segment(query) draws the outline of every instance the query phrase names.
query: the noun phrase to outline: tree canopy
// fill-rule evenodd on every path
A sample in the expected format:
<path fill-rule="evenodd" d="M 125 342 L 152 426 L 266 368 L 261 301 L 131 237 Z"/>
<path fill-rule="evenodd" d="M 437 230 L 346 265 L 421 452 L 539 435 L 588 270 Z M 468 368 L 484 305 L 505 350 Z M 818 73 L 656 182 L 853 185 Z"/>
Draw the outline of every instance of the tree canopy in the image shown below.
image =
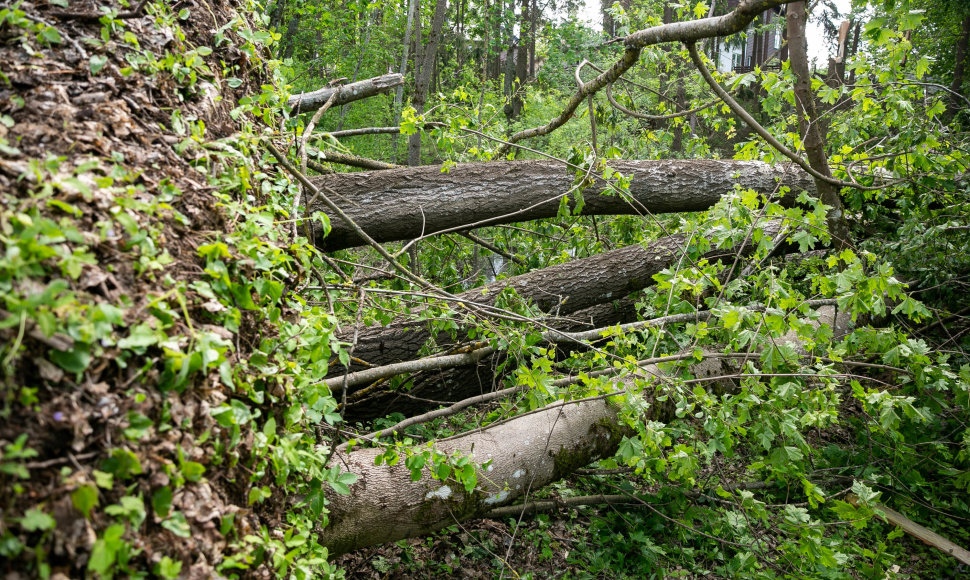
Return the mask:
<path fill-rule="evenodd" d="M 169 2 L 157 0 L 19 0 L 0 9 L 0 572 L 7 577 L 518 577 L 953 578 L 970 570 L 970 181 L 968 171 L 970 11 L 957 0 L 853 1 L 851 7 L 772 0 L 602 2 L 598 24 L 579 21 L 577 2 L 248 0 Z M 824 19 L 831 59 L 812 63 L 806 51 L 808 18 Z"/>

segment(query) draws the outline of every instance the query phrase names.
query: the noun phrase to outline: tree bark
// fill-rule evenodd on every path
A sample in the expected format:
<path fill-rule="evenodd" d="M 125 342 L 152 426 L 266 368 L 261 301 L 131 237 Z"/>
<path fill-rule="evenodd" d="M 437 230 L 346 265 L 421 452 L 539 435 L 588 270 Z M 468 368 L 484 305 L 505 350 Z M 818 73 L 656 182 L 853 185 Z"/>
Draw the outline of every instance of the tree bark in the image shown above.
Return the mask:
<path fill-rule="evenodd" d="M 810 165 L 816 172 L 827 177 L 832 177 L 825 150 L 824 137 L 820 128 L 816 111 L 814 94 L 811 88 L 811 75 L 809 70 L 805 32 L 807 17 L 804 0 L 788 4 L 786 18 L 789 37 L 789 52 L 791 68 L 796 77 L 794 92 L 799 129 Z M 838 189 L 830 183 L 821 179 L 815 179 L 820 201 L 829 207 L 827 214 L 827 221 L 829 232 L 833 239 L 833 247 L 841 249 L 850 243 L 850 235 Z"/>
<path fill-rule="evenodd" d="M 412 375 L 406 396 L 395 390 L 385 390 L 369 393 L 360 392 L 348 398 L 344 418 L 350 423 L 372 420 L 396 412 L 410 418 L 438 406 L 430 401 L 456 401 L 491 392 L 497 388 L 499 377 L 495 371 L 506 358 L 505 352 L 499 352 L 475 363 L 448 369 L 425 371 Z M 546 319 L 546 324 L 561 331 L 583 331 L 637 321 L 636 298 L 628 296 L 623 298 L 594 306 L 571 314 L 567 317 Z"/>
<path fill-rule="evenodd" d="M 431 82 L 435 59 L 447 8 L 447 0 L 437 0 L 427 44 L 421 50 L 420 66 L 416 63 L 416 82 L 415 91 L 412 97 L 412 104 L 418 115 L 423 114 L 424 108 Z M 421 132 L 417 131 L 410 136 L 408 147 L 408 165 L 413 166 L 420 165 L 421 139 Z M 420 38 L 416 38 L 417 42 L 420 46 Z"/>
<path fill-rule="evenodd" d="M 537 4 L 537 0 L 532 0 L 529 13 L 530 19 L 528 43 L 529 65 L 529 78 L 533 80 L 536 76 L 536 40 L 539 17 L 539 9 Z"/>
<path fill-rule="evenodd" d="M 373 28 L 371 25 L 369 17 L 365 17 L 365 35 L 363 41 L 360 46 L 359 54 L 351 82 L 354 83 L 357 81 L 360 71 L 369 43 L 370 36 Z M 348 104 L 341 107 L 337 130 L 342 130 L 348 107 Z"/>
<path fill-rule="evenodd" d="M 968 14 L 962 23 L 960 36 L 958 38 L 955 48 L 955 60 L 953 78 L 950 89 L 951 93 L 947 109 L 947 115 L 949 119 L 952 119 L 964 104 L 959 96 L 963 94 L 962 89 L 964 78 L 965 62 L 967 58 L 968 48 L 968 44 L 970 44 L 970 14 Z"/>
<path fill-rule="evenodd" d="M 594 306 L 611 302 L 653 284 L 653 276 L 682 259 L 689 236 L 676 234 L 655 240 L 646 247 L 634 245 L 516 276 L 464 292 L 456 296 L 470 305 L 490 306 L 504 289 L 513 289 L 521 299 L 527 301 L 539 310 L 554 316 L 566 316 Z M 354 356 L 372 365 L 384 365 L 413 359 L 431 336 L 425 322 L 415 322 L 413 310 L 406 319 L 392 322 L 385 327 L 371 327 L 360 330 L 354 350 Z M 744 248 L 716 249 L 703 254 L 705 259 L 715 260 L 749 251 L 752 245 Z M 447 335 L 436 336 L 439 348 L 445 350 L 455 345 Z M 337 335 L 342 342 L 352 341 L 354 332 L 348 331 Z M 777 226 L 769 223 L 765 230 L 772 236 L 777 233 Z M 458 330 L 459 342 L 465 341 L 465 329 Z M 341 374 L 346 370 L 341 368 L 333 371 L 332 375 Z"/>
<path fill-rule="evenodd" d="M 575 404 L 555 403 L 538 412 L 495 425 L 478 432 L 438 442 L 435 448 L 444 453 L 460 452 L 473 457 L 477 463 L 492 462 L 480 474 L 477 487 L 470 493 L 453 481 L 439 481 L 427 476 L 416 482 L 411 481 L 410 472 L 401 461 L 394 466 L 375 466 L 374 458 L 379 452 L 373 448 L 337 454 L 331 463 L 360 476 L 348 496 L 330 495 L 329 524 L 322 531 L 320 541 L 335 556 L 364 547 L 431 533 L 454 523 L 480 516 L 497 507 L 503 506 L 600 458 L 613 455 L 627 429 L 616 426 L 617 410 L 602 399 Z"/>
<path fill-rule="evenodd" d="M 400 74 L 404 77 L 407 72 L 407 65 L 416 8 L 418 4 L 417 0 L 409 0 L 405 33 L 402 44 L 402 54 L 400 68 Z M 401 111 L 403 104 L 403 92 L 404 88 L 403 83 L 398 86 L 395 94 L 394 103 L 394 121 L 395 125 L 399 125 L 401 120 Z M 394 153 L 394 159 L 398 158 L 398 133 L 395 133 L 395 137 L 392 138 L 392 150 Z"/>
<path fill-rule="evenodd" d="M 522 0 L 520 11 L 520 37 L 515 52 L 515 75 L 516 81 L 513 86 L 511 103 L 512 107 L 512 113 L 511 118 L 515 119 L 519 117 L 522 111 L 524 104 L 523 97 L 523 88 L 528 79 L 528 30 L 530 25 L 529 14 L 529 8 L 530 0 Z"/>
<path fill-rule="evenodd" d="M 437 166 L 322 176 L 314 179 L 317 185 L 330 187 L 346 200 L 342 209 L 378 242 L 406 240 L 454 228 L 502 224 L 554 217 L 558 213 L 560 198 L 573 186 L 574 174 L 559 163 L 547 160 L 458 164 L 444 174 Z M 812 179 L 800 169 L 786 164 L 771 166 L 760 162 L 701 160 L 671 161 L 611 161 L 610 166 L 625 175 L 633 175 L 628 201 L 615 194 L 598 195 L 607 185 L 598 178 L 585 193 L 582 215 L 631 215 L 706 210 L 738 185 L 770 196 L 783 184 L 795 192 L 816 190 Z M 328 238 L 316 240 L 320 246 L 329 251 L 362 245 L 363 241 L 341 220 L 334 218 Z M 313 204 L 308 212 L 326 211 L 321 204 Z"/>
<path fill-rule="evenodd" d="M 316 110 L 325 105 L 333 94 L 337 92 L 337 96 L 331 107 L 340 106 L 353 101 L 377 95 L 397 86 L 403 84 L 404 78 L 399 74 L 388 74 L 337 87 L 325 87 L 312 92 L 293 95 L 288 99 L 287 104 L 290 108 L 294 108 L 301 112 L 307 112 Z"/>

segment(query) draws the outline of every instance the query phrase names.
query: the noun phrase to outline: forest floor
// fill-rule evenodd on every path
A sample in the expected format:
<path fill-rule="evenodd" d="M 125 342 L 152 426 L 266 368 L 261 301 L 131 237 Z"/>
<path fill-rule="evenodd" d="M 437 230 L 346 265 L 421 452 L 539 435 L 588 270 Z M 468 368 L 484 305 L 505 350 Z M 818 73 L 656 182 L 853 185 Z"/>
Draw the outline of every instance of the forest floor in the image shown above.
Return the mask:
<path fill-rule="evenodd" d="M 44 550 L 53 577 L 80 577 L 101 530 L 115 519 L 98 510 L 81 519 L 77 490 L 94 489 L 95 504 L 108 505 L 124 497 L 159 498 L 154 490 L 176 488 L 164 511 L 176 510 L 188 519 L 174 524 L 150 513 L 136 544 L 131 566 L 148 570 L 164 555 L 193 564 L 182 571 L 190 578 L 210 578 L 228 542 L 219 525 L 227 516 L 245 529 L 258 529 L 260 521 L 247 506 L 246 492 L 231 482 L 249 479 L 238 467 L 211 461 L 213 450 L 198 443 L 216 425 L 210 410 L 232 397 L 231 390 L 208 377 L 193 389 L 164 392 L 154 386 L 162 370 L 157 358 L 126 358 L 111 329 L 161 324 L 170 288 L 199 280 L 204 264 L 196 249 L 230 226 L 205 176 L 192 166 L 192 154 L 178 154 L 175 148 L 187 139 L 187 122 L 205 122 L 205 138 L 217 139 L 239 130 L 228 114 L 239 98 L 254 88 L 245 84 L 232 89 L 219 81 L 220 63 L 242 58 L 233 48 L 217 48 L 197 61 L 191 75 L 207 71 L 218 85 L 178 81 L 163 56 L 211 44 L 214 31 L 236 16 L 230 3 L 181 2 L 194 16 L 169 27 L 174 15 L 131 13 L 106 24 L 99 22 L 101 2 L 75 0 L 69 10 L 44 2 L 23 2 L 0 27 L 0 137 L 10 144 L 0 147 L 0 225 L 8 237 L 15 231 L 27 232 L 23 239 L 10 241 L 7 258 L 18 243 L 23 264 L 0 276 L 8 306 L 18 295 L 51 319 L 51 326 L 99 324 L 104 337 L 37 332 L 32 323 L 0 324 L 0 342 L 23 341 L 23 351 L 5 362 L 0 442 L 26 441 L 30 460 L 21 464 L 30 478 L 10 481 L 0 473 L 4 516 L 22 513 L 38 505 L 56 521 L 51 536 L 25 533 L 20 537 L 30 549 Z M 236 356 L 243 356 L 255 329 L 242 323 L 238 337 L 210 324 L 203 301 L 191 300 L 176 309 L 174 334 L 190 335 L 193 326 L 236 341 Z M 206 479 L 170 488 L 174 465 L 206 465 Z M 0 565 L 7 579 L 20 578 L 14 559 Z M 259 91 L 259 74 L 247 78 Z"/>

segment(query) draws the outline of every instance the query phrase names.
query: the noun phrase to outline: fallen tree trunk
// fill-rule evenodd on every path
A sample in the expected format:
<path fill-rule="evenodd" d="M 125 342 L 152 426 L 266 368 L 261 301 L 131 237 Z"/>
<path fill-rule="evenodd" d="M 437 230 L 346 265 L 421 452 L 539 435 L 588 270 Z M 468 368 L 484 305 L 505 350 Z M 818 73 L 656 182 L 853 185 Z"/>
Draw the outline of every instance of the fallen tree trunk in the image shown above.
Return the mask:
<path fill-rule="evenodd" d="M 518 296 L 543 312 L 553 315 L 565 315 L 620 298 L 653 283 L 652 276 L 678 260 L 684 252 L 687 236 L 678 234 L 659 239 L 645 248 L 638 245 L 623 248 L 516 276 L 462 293 L 456 296 L 470 305 L 493 305 L 497 297 L 507 288 L 514 289 Z M 384 327 L 371 327 L 359 330 L 353 356 L 373 365 L 385 365 L 391 363 L 412 360 L 430 337 L 426 322 L 414 320 L 413 312 L 405 319 L 395 321 Z M 337 337 L 344 342 L 352 342 L 354 335 L 353 329 L 347 329 Z M 446 350 L 453 342 L 441 335 L 441 346 Z M 724 255 L 726 250 L 715 250 L 714 255 Z M 459 341 L 465 341 L 464 333 L 459 331 Z M 334 374 L 342 374 L 344 369 L 335 369 Z"/>
<path fill-rule="evenodd" d="M 431 533 L 460 521 L 483 516 L 575 471 L 591 462 L 615 453 L 623 437 L 632 434 L 632 430 L 617 423 L 618 410 L 602 397 L 583 401 L 557 402 L 535 412 L 524 414 L 479 430 L 435 442 L 435 449 L 447 454 L 457 451 L 479 463 L 491 462 L 480 474 L 477 485 L 470 493 L 453 481 L 441 481 L 425 475 L 418 481 L 411 481 L 411 473 L 402 460 L 393 466 L 375 464 L 379 449 L 361 449 L 349 452 L 337 451 L 331 463 L 360 476 L 358 482 L 352 485 L 350 495 L 329 497 L 330 522 L 321 535 L 321 542 L 335 556 L 363 547 Z M 735 389 L 734 382 L 725 376 L 736 372 L 739 363 L 717 358 L 706 358 L 691 367 L 695 377 L 712 379 L 712 389 L 726 391 Z M 829 305 L 819 309 L 819 319 L 809 322 L 814 326 L 831 325 L 836 341 L 848 331 L 848 316 Z M 669 420 L 673 410 L 669 402 L 663 405 L 650 403 L 640 420 Z M 775 340 L 798 347 L 802 344 L 794 330 Z M 641 370 L 645 376 L 664 376 L 658 365 L 647 365 Z M 616 394 L 628 385 L 631 377 L 615 382 Z"/>
<path fill-rule="evenodd" d="M 437 165 L 321 176 L 313 179 L 316 185 L 329 187 L 344 199 L 341 208 L 377 242 L 407 240 L 449 229 L 517 222 L 553 217 L 558 213 L 561 197 L 573 187 L 576 175 L 560 163 L 552 161 L 513 161 L 503 162 L 457 164 L 444 173 Z M 584 194 L 583 215 L 629 215 L 707 210 L 737 185 L 768 195 L 776 193 L 783 184 L 796 192 L 803 190 L 814 192 L 815 186 L 810 176 L 789 164 L 770 165 L 754 161 L 669 160 L 665 161 L 611 161 L 609 166 L 625 175 L 633 175 L 628 199 L 615 193 L 599 195 L 608 185 L 597 177 Z M 341 219 L 331 219 L 331 234 L 317 243 L 329 251 L 362 245 L 363 241 Z M 308 208 L 311 213 L 328 209 L 318 202 Z"/>
<path fill-rule="evenodd" d="M 395 73 L 376 77 L 344 85 L 333 87 L 325 87 L 314 91 L 291 96 L 287 102 L 288 106 L 300 112 L 314 111 L 322 107 L 336 93 L 336 98 L 331 106 L 336 107 L 358 100 L 377 95 L 404 83 L 404 77 L 400 74 Z"/>
<path fill-rule="evenodd" d="M 351 423 L 372 420 L 395 412 L 411 417 L 437 407 L 439 403 L 433 401 L 452 402 L 495 391 L 499 383 L 495 369 L 505 361 L 506 355 L 503 351 L 489 355 L 474 363 L 455 367 L 424 370 L 411 375 L 406 394 L 399 389 L 385 389 L 357 392 L 348 398 L 344 414 L 346 420 Z M 565 332 L 586 330 L 632 322 L 637 320 L 636 300 L 629 296 L 597 305 L 571 314 L 567 317 L 551 318 L 545 321 L 547 325 Z"/>
<path fill-rule="evenodd" d="M 480 463 L 492 461 L 479 475 L 479 485 L 470 493 L 453 481 L 439 481 L 427 476 L 416 482 L 411 481 L 410 471 L 402 461 L 393 466 L 375 465 L 375 458 L 381 451 L 373 448 L 346 453 L 337 452 L 332 464 L 358 475 L 359 481 L 351 487 L 351 495 L 329 497 L 329 524 L 321 533 L 321 543 L 335 556 L 364 547 L 416 536 L 427 535 L 454 523 L 480 516 L 497 507 L 507 504 L 600 458 L 613 455 L 626 431 L 616 426 L 617 410 L 603 399 L 573 404 L 555 403 L 538 412 L 495 425 L 478 432 L 438 442 L 435 448 L 444 453 L 460 452 Z"/>
<path fill-rule="evenodd" d="M 675 234 L 657 240 L 644 247 L 638 245 L 626 247 L 502 280 L 456 295 L 459 299 L 471 305 L 492 305 L 503 290 L 513 289 L 518 296 L 543 312 L 553 316 L 565 316 L 594 306 L 611 302 L 653 284 L 653 275 L 683 260 L 688 263 L 684 255 L 688 238 L 685 234 Z M 413 311 L 406 320 L 395 321 L 384 327 L 370 327 L 358 331 L 354 356 L 372 365 L 382 365 L 414 359 L 421 348 L 431 336 L 425 322 L 415 322 Z M 747 248 L 715 249 L 704 254 L 704 258 L 712 261 L 752 250 L 750 244 Z M 355 331 L 349 329 L 337 336 L 342 342 L 352 342 Z M 437 338 L 445 351 L 455 343 L 442 334 Z M 778 231 L 778 224 L 770 223 L 765 228 L 767 235 L 774 236 Z M 465 331 L 458 329 L 459 342 L 465 341 Z M 334 368 L 333 375 L 345 373 L 343 368 Z"/>

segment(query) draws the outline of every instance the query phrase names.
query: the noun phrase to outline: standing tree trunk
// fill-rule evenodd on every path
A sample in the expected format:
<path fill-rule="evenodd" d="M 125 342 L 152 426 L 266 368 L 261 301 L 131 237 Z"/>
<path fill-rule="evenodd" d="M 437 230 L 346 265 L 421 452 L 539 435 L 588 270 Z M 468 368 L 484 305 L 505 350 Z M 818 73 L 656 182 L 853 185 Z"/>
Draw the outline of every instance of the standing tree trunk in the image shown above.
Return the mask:
<path fill-rule="evenodd" d="M 272 30 L 277 30 L 282 22 L 282 19 L 284 14 L 286 1 L 284 0 L 277 0 L 270 12 L 270 21 L 269 28 Z"/>
<path fill-rule="evenodd" d="M 520 37 L 517 48 L 515 58 L 515 73 L 516 81 L 512 88 L 512 119 L 517 118 L 521 113 L 524 103 L 522 96 L 523 89 L 528 77 L 528 32 L 530 20 L 529 17 L 529 5 L 531 0 L 522 0 L 520 19 Z"/>
<path fill-rule="evenodd" d="M 529 59 L 529 78 L 534 79 L 536 75 L 536 59 L 535 55 L 536 47 L 536 41 L 538 22 L 539 12 L 537 0 L 532 0 L 529 12 L 530 19 L 528 47 Z"/>
<path fill-rule="evenodd" d="M 466 9 L 467 0 L 459 0 L 456 10 L 456 23 L 455 27 L 456 39 L 456 58 L 457 70 L 459 74 L 463 71 L 465 54 L 465 25 Z"/>
<path fill-rule="evenodd" d="M 409 52 L 411 41 L 414 19 L 418 5 L 418 0 L 410 0 L 408 10 L 405 34 L 403 41 L 402 55 L 400 69 L 400 73 L 402 77 L 406 77 Z M 394 124 L 399 126 L 401 119 L 401 109 L 403 105 L 403 93 L 404 87 L 403 84 L 396 90 L 394 102 L 395 120 Z M 398 143 L 398 135 L 396 134 L 392 139 L 392 148 L 395 160 L 397 159 Z"/>
<path fill-rule="evenodd" d="M 284 59 L 291 57 L 296 43 L 295 38 L 299 28 L 299 18 L 292 15 L 288 22 L 286 32 L 283 38 L 282 49 L 282 54 Z"/>
<path fill-rule="evenodd" d="M 364 59 L 369 42 L 372 29 L 369 17 L 365 22 L 365 32 L 363 42 L 360 46 L 360 51 L 353 75 L 351 82 L 356 82 Z M 350 105 L 346 104 L 341 107 L 340 111 L 340 115 L 337 127 L 338 131 L 342 130 L 347 110 Z"/>
<path fill-rule="evenodd" d="M 799 130 L 810 165 L 817 172 L 828 177 L 832 176 L 825 151 L 824 138 L 820 129 L 816 112 L 814 96 L 811 87 L 811 77 L 808 64 L 805 32 L 807 17 L 804 0 L 789 4 L 787 10 L 787 25 L 789 37 L 789 52 L 791 68 L 796 77 L 794 91 Z M 835 248 L 842 248 L 849 243 L 849 232 L 839 192 L 834 185 L 821 179 L 815 179 L 816 186 L 821 202 L 828 206 L 827 223 Z"/>
<path fill-rule="evenodd" d="M 672 151 L 679 154 L 683 154 L 683 139 L 684 127 L 676 122 L 671 125 L 673 134 Z M 678 73 L 678 77 L 676 83 L 677 86 L 676 99 L 677 104 L 680 110 L 687 110 L 687 103 L 684 77 L 683 73 Z"/>
<path fill-rule="evenodd" d="M 970 15 L 967 15 L 962 24 L 962 30 L 955 47 L 955 61 L 953 77 L 950 89 L 951 91 L 950 99 L 947 110 L 947 115 L 948 119 L 952 119 L 963 106 L 961 98 L 965 67 L 968 49 L 968 42 L 970 42 Z"/>
<path fill-rule="evenodd" d="M 437 0 L 427 44 L 422 47 L 419 59 L 416 53 L 416 78 L 415 91 L 412 97 L 412 105 L 416 110 L 417 115 L 423 114 L 434 70 L 434 62 L 438 47 L 447 7 L 447 0 Z M 408 165 L 414 166 L 420 164 L 421 142 L 421 132 L 417 131 L 410 136 L 408 148 Z M 420 38 L 417 38 L 418 43 L 420 47 Z M 420 59 L 420 66 L 417 65 Z"/>

